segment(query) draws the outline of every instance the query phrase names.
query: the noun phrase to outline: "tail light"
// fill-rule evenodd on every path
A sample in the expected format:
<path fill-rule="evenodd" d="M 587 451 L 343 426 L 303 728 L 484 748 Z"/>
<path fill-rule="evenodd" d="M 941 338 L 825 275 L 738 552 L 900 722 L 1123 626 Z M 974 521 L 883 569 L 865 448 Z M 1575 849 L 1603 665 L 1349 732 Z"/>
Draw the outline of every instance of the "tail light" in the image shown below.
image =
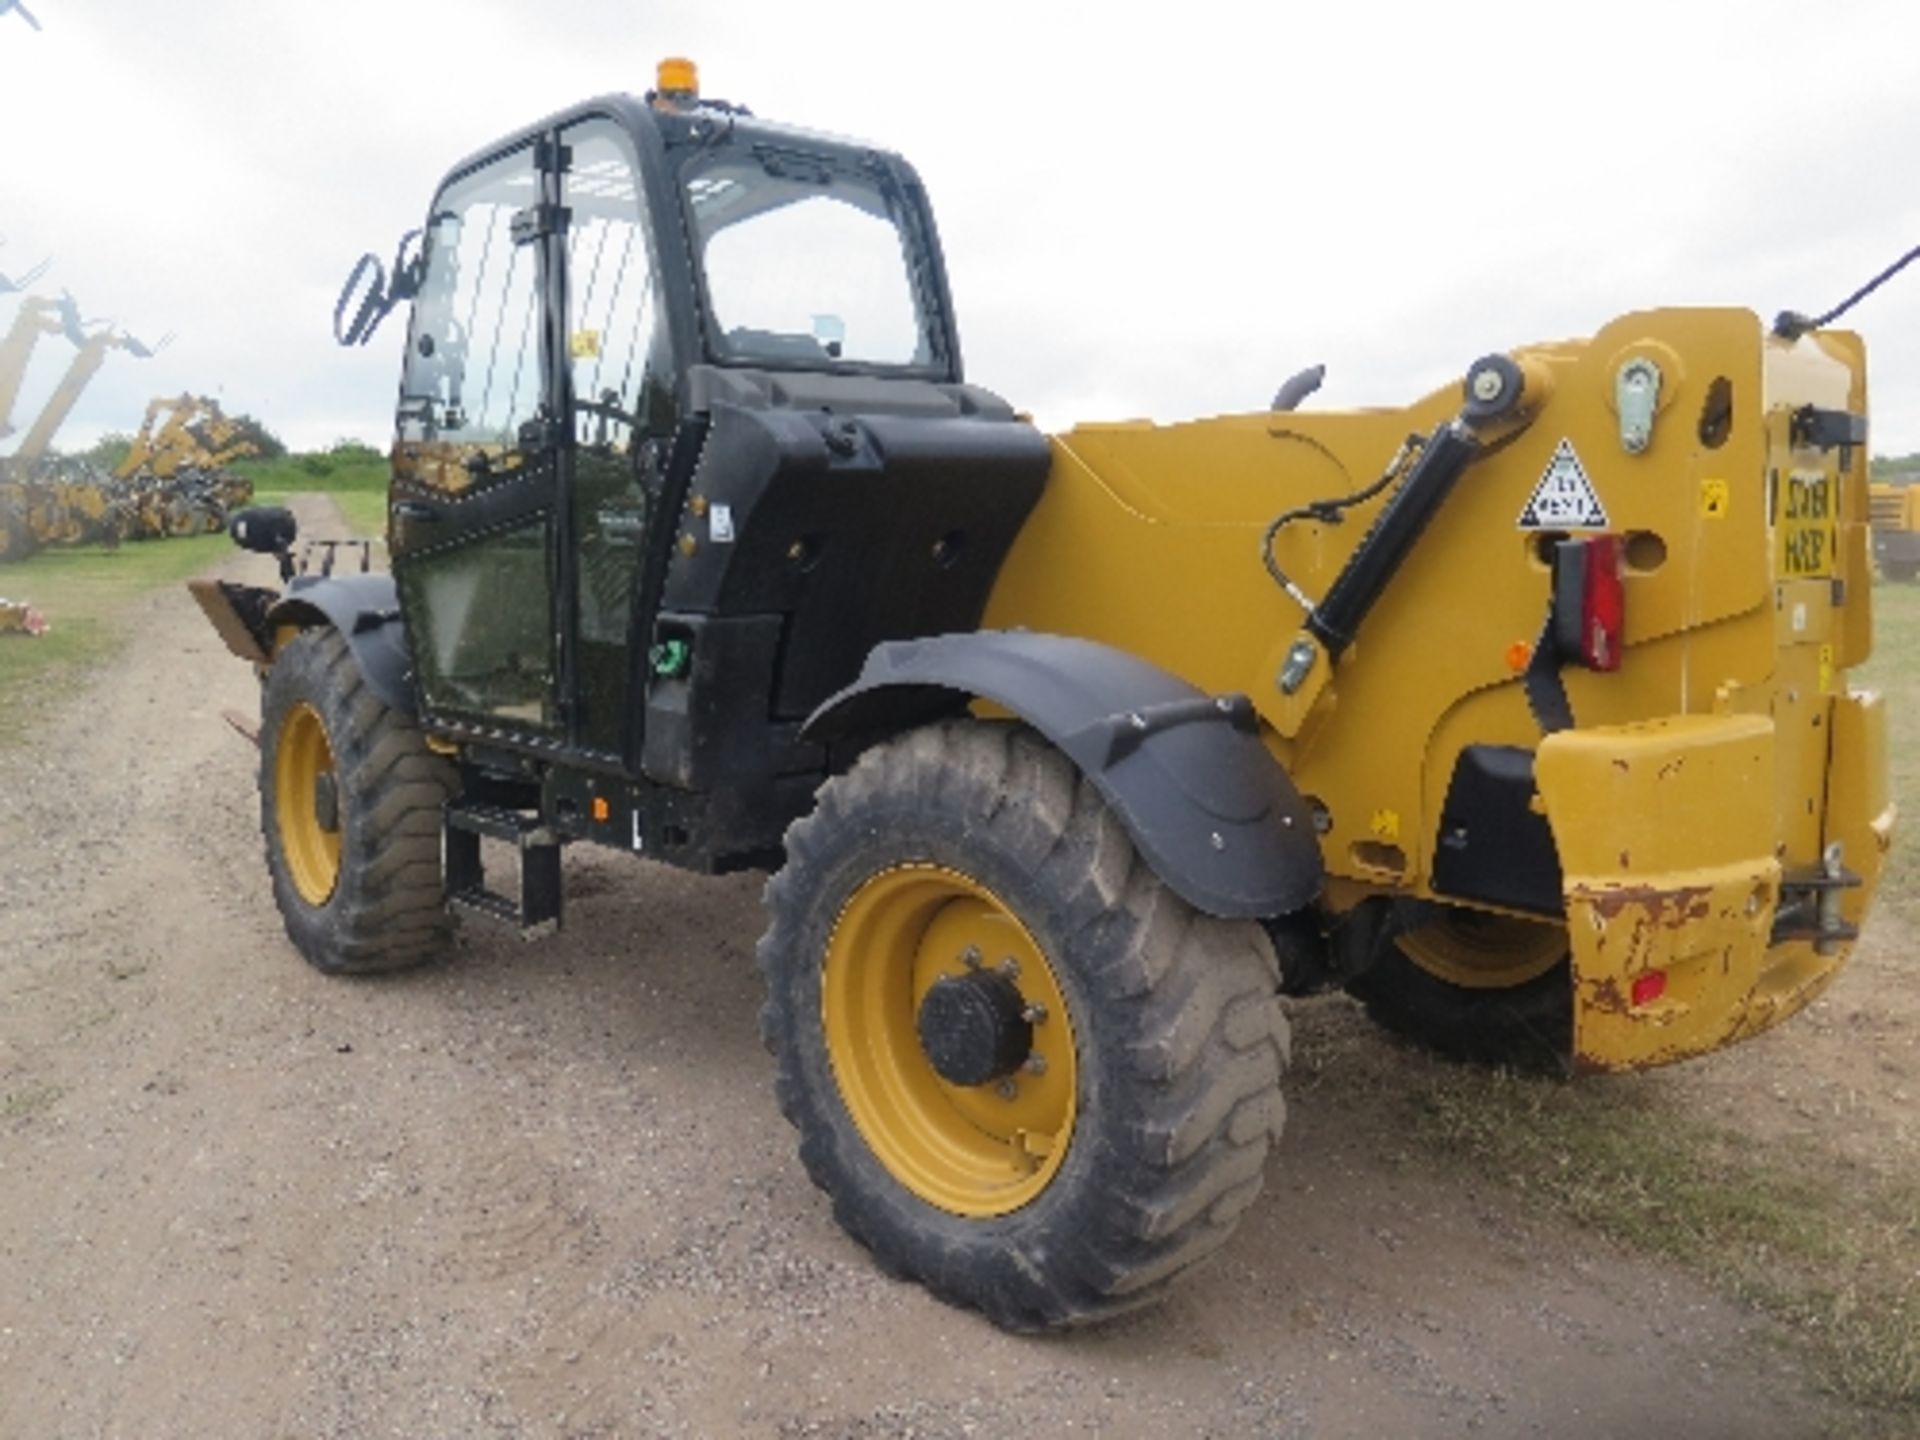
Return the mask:
<path fill-rule="evenodd" d="M 1553 564 L 1555 643 L 1559 654 L 1567 661 L 1577 660 L 1596 671 L 1618 670 L 1623 647 L 1624 591 L 1620 537 L 1610 534 L 1563 540 L 1555 546 Z"/>

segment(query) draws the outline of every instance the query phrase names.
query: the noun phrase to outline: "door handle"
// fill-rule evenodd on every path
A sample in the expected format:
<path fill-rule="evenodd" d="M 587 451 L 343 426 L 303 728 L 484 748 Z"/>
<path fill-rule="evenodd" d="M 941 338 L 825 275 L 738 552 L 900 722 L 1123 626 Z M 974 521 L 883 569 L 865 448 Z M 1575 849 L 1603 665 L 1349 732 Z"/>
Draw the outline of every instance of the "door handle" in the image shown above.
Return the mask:
<path fill-rule="evenodd" d="M 404 500 L 391 505 L 390 512 L 397 519 L 411 523 L 435 523 L 443 517 L 439 507 L 422 501 Z"/>

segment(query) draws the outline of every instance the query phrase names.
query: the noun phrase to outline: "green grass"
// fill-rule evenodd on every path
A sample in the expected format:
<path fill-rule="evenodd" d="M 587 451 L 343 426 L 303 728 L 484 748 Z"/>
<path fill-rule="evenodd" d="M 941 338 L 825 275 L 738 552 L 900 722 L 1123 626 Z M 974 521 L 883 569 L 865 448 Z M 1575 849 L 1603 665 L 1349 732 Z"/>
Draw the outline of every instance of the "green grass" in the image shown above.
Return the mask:
<path fill-rule="evenodd" d="M 1416 1139 L 1431 1156 L 1478 1177 L 1493 1179 L 1609 1238 L 1691 1270 L 1716 1287 L 1780 1320 L 1807 1349 L 1833 1394 L 1874 1412 L 1889 1435 L 1920 1419 L 1920 1174 L 1873 1175 L 1842 1164 L 1812 1144 L 1772 1145 L 1760 1153 L 1748 1137 L 1703 1122 L 1663 1085 L 1638 1076 L 1567 1084 L 1435 1065 L 1405 1090 L 1405 1115 Z"/>
<path fill-rule="evenodd" d="M 254 481 L 257 501 L 275 504 L 298 492 L 328 493 L 357 534 L 377 536 L 385 532 L 389 464 L 385 457 L 369 451 L 356 451 L 343 458 L 337 455 L 303 455 L 272 461 L 244 461 L 233 467 Z"/>
<path fill-rule="evenodd" d="M 272 461 L 242 460 L 231 467 L 252 480 L 257 489 L 286 493 L 303 492 L 372 492 L 384 494 L 388 483 L 389 469 L 387 457 L 363 449 L 343 457 L 331 454 L 291 456 Z"/>
<path fill-rule="evenodd" d="M 123 641 L 125 612 L 134 601 L 158 587 L 186 580 L 229 550 L 231 542 L 222 534 L 129 543 L 109 551 L 95 547 L 47 549 L 22 562 L 0 566 L 0 597 L 31 603 L 48 617 L 51 629 L 39 638 L 0 636 L 0 744 L 10 744 L 30 734 L 37 719 L 93 666 L 109 658 Z"/>
<path fill-rule="evenodd" d="M 1889 713 L 1888 760 L 1890 783 L 1906 827 L 1920 814 L 1920 583 L 1877 582 L 1873 592 L 1875 633 L 1873 658 L 1854 675 L 1855 682 L 1884 692 Z M 1896 842 L 1881 882 L 1880 903 L 1890 905 L 1908 919 L 1920 921 L 1920 845 Z"/>

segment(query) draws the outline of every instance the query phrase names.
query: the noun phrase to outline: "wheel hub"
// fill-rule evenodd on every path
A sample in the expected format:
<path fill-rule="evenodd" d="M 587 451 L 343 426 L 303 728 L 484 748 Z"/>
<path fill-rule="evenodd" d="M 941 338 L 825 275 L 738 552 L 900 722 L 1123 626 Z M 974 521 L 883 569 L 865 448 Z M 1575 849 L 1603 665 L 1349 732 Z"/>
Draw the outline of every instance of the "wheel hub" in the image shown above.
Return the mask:
<path fill-rule="evenodd" d="M 979 881 L 945 866 L 909 862 L 878 871 L 860 884 L 842 908 L 827 943 L 821 978 L 821 1022 L 839 1094 L 863 1140 L 892 1177 L 922 1200 L 958 1216 L 978 1218 L 1010 1214 L 1047 1190 L 1071 1147 L 1078 1101 L 1078 1065 L 1073 1023 L 1061 982 L 1047 953 L 1001 898 Z"/>
<path fill-rule="evenodd" d="M 994 971 L 976 970 L 960 976 L 942 976 L 927 990 L 918 1012 L 917 1027 L 920 1045 L 933 1069 L 948 1083 L 960 1086 L 978 1086 L 1011 1074 L 1023 1064 L 1032 1049 L 1033 1031 L 1021 993 L 1009 978 Z"/>

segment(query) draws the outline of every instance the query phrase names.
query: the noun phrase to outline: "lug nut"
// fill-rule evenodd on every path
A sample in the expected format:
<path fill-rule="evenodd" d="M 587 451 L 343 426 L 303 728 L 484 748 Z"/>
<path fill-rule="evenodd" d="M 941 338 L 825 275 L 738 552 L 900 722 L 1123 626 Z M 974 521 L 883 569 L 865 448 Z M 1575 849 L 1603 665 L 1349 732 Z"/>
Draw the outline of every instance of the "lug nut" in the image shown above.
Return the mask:
<path fill-rule="evenodd" d="M 982 954 L 977 946 L 969 945 L 961 953 L 958 959 L 969 969 L 978 969 L 982 963 Z"/>
<path fill-rule="evenodd" d="M 1029 1002 L 1022 1011 L 1022 1018 L 1030 1024 L 1039 1024 L 1045 1022 L 1049 1016 L 1045 1005 L 1037 1002 Z"/>
<path fill-rule="evenodd" d="M 1018 1087 L 1012 1078 L 1005 1078 L 998 1082 L 996 1089 L 1000 1098 L 1010 1101 L 1016 1098 L 1018 1093 Z"/>
<path fill-rule="evenodd" d="M 1035 1052 L 1029 1054 L 1022 1067 L 1026 1072 L 1037 1076 L 1047 1072 L 1047 1063 L 1043 1055 Z"/>
<path fill-rule="evenodd" d="M 1020 973 L 1020 967 L 1015 957 L 1009 955 L 1003 958 L 998 967 L 999 973 L 1009 979 L 1017 979 Z"/>

